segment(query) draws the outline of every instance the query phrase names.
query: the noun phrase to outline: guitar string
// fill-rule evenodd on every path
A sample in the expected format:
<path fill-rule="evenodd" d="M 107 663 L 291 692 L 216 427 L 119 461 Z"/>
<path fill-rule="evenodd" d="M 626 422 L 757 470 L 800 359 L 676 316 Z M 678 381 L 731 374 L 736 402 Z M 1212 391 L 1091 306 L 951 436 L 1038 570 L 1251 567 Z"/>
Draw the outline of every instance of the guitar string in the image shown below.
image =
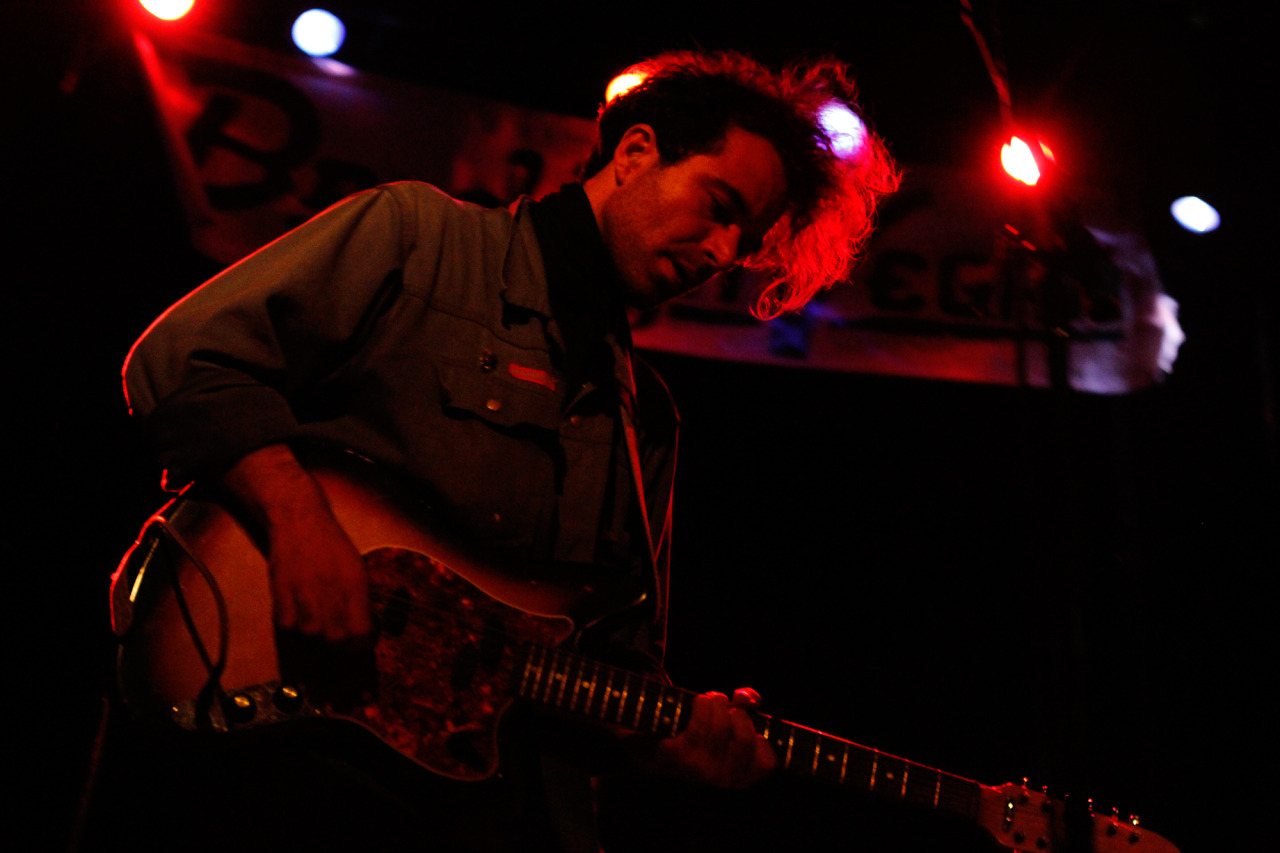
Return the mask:
<path fill-rule="evenodd" d="M 628 680 L 635 679 L 646 685 L 692 698 L 697 694 L 682 688 L 675 687 L 563 648 L 529 640 L 507 629 L 505 622 L 497 619 L 482 622 L 480 629 L 526 647 L 530 654 L 536 649 L 544 652 L 544 667 L 549 660 L 551 667 L 548 679 L 556 677 L 556 668 L 560 670 L 559 677 L 569 680 L 574 666 L 581 667 L 590 664 L 612 674 L 618 674 Z M 902 763 L 902 767 L 909 767 L 935 774 L 940 774 L 944 783 L 948 782 L 945 793 L 940 789 L 938 793 L 938 806 L 944 802 L 969 808 L 974 797 L 955 790 L 955 782 L 967 787 L 980 784 L 963 777 L 883 753 L 848 740 L 785 721 L 770 717 L 772 723 L 790 728 L 794 736 L 803 732 L 802 737 L 816 738 L 815 749 L 823 742 L 845 748 L 859 750 L 867 760 L 881 761 L 891 759 Z M 478 626 L 464 614 L 415 597 L 407 600 L 408 606 L 404 615 L 406 621 L 421 629 L 423 620 L 432 618 L 459 628 L 474 630 Z M 397 598 L 396 591 L 386 592 L 387 585 L 371 591 L 371 604 L 384 610 Z M 577 702 L 576 695 L 580 688 L 575 687 L 570 696 L 569 709 L 592 717 L 589 701 L 580 711 L 575 707 Z M 600 703 L 599 716 L 603 720 L 608 714 L 610 696 L 606 695 Z M 637 723 L 642 717 L 642 699 L 636 698 Z M 432 589 L 443 597 L 452 595 L 452 591 Z M 816 778 L 822 776 L 816 767 L 807 774 Z M 909 787 L 903 790 L 902 799 L 910 799 L 907 794 L 915 789 Z M 480 599 L 491 598 L 482 591 L 476 590 Z M 450 571 L 445 567 L 433 563 L 433 567 Z M 536 686 L 530 693 L 537 695 Z M 625 709 L 620 705 L 617 711 L 621 712 Z M 764 714 L 754 716 L 765 719 Z M 612 696 L 620 695 L 616 690 Z M 788 768 L 797 772 L 798 768 Z"/>
<path fill-rule="evenodd" d="M 549 678 L 556 678 L 556 668 L 566 681 L 570 680 L 573 668 L 589 664 L 660 689 L 682 693 L 690 697 L 697 696 L 694 692 L 664 684 L 658 681 L 559 647 L 530 641 L 506 629 L 502 622 L 482 624 L 482 630 L 491 631 L 506 639 L 529 647 L 531 654 L 534 649 L 544 651 L 549 659 L 553 657 L 561 659 L 550 662 L 553 670 Z M 771 717 L 775 724 L 784 725 L 798 732 L 805 732 L 804 737 L 815 737 L 830 744 L 855 749 L 880 760 L 889 759 L 901 762 L 906 766 L 933 773 L 942 773 L 944 778 L 967 784 L 979 784 L 963 777 L 881 752 L 845 739 Z M 415 597 L 409 601 L 405 618 L 420 628 L 425 627 L 417 617 L 434 617 L 440 621 L 466 629 L 474 629 L 475 625 L 466 615 Z M 371 596 L 375 606 L 386 607 L 389 601 L 395 598 L 395 593 L 377 589 Z M 577 693 L 580 688 L 575 688 L 570 695 L 569 709 L 576 711 Z M 610 703 L 606 700 L 601 703 L 599 717 L 605 718 Z M 596 717 L 585 704 L 580 713 Z M 548 689 L 550 681 L 539 681 L 540 689 Z M 548 700 L 544 704 L 562 706 L 562 702 Z M 444 597 L 452 594 L 447 590 L 439 590 Z M 529 694 L 536 695 L 539 688 L 533 688 Z"/>
<path fill-rule="evenodd" d="M 563 678 L 566 683 L 573 679 L 572 670 L 588 664 L 610 673 L 617 673 L 628 679 L 635 678 L 646 684 L 692 696 L 697 695 L 681 688 L 676 688 L 617 667 L 562 648 L 541 643 L 531 643 L 507 630 L 502 623 L 491 623 L 484 624 L 483 629 L 528 646 L 544 653 L 538 666 L 551 668 L 548 675 L 539 677 L 527 694 L 535 698 L 542 689 L 548 694 L 545 703 L 565 708 L 563 701 L 550 699 L 554 679 Z M 784 725 L 807 738 L 816 738 L 818 743 L 828 743 L 827 750 L 850 748 L 863 753 L 866 760 L 894 760 L 907 767 L 933 775 L 940 774 L 946 789 L 938 789 L 938 805 L 945 803 L 968 809 L 973 796 L 952 790 L 954 785 L 972 786 L 978 783 L 944 771 L 884 753 L 851 741 L 781 720 L 774 719 L 775 724 Z M 464 628 L 475 628 L 465 615 L 418 598 L 409 601 L 405 618 L 423 629 L 421 617 L 432 618 Z M 577 709 L 579 686 L 570 691 L 568 709 L 605 720 L 611 711 L 608 695 L 601 701 L 597 712 L 592 713 L 589 702 Z M 375 605 L 385 607 L 396 594 L 378 590 L 372 595 Z M 912 799 L 917 789 L 909 786 L 900 799 Z M 807 775 L 819 778 L 822 774 L 816 769 Z M 565 685 L 561 682 L 558 695 L 563 697 Z M 446 590 L 440 590 L 443 597 L 451 594 Z M 928 787 L 931 793 L 934 786 L 931 782 Z M 930 792 L 927 800 L 934 801 Z M 640 711 L 638 699 L 635 708 Z"/>
<path fill-rule="evenodd" d="M 545 690 L 553 680 L 564 679 L 559 696 L 554 702 L 549 699 L 543 703 L 564 708 L 564 689 L 573 678 L 572 673 L 575 668 L 581 673 L 586 666 L 597 667 L 596 679 L 602 672 L 618 676 L 634 685 L 636 681 L 647 690 L 651 689 L 691 699 L 695 693 L 561 647 L 534 641 L 514 633 L 500 619 L 477 624 L 475 618 L 418 598 L 407 600 L 403 615 L 407 623 L 421 629 L 428 629 L 423 623 L 430 619 L 470 632 L 487 632 L 525 648 L 528 655 L 538 651 L 545 652 L 541 666 L 549 666 L 548 675 L 539 677 L 539 685 Z M 606 717 L 610 698 L 617 698 L 619 694 L 615 692 L 601 701 L 598 714 L 590 711 L 590 703 L 585 703 L 580 712 L 576 707 L 582 687 L 579 683 L 569 694 L 568 709 L 591 716 Z M 370 593 L 373 606 L 385 609 L 397 598 L 396 593 L 379 589 Z M 672 718 L 673 725 L 683 722 L 683 716 Z M 441 589 L 442 597 L 450 595 L 449 591 Z M 537 695 L 536 687 L 529 695 Z"/>

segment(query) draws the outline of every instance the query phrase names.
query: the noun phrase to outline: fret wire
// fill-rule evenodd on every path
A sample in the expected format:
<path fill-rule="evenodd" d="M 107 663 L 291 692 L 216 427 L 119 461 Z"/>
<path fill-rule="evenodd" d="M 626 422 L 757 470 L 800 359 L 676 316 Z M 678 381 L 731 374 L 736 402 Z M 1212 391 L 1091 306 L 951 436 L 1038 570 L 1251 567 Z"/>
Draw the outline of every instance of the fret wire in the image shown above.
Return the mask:
<path fill-rule="evenodd" d="M 876 782 L 876 775 L 878 763 L 878 754 L 873 757 L 871 769 L 869 791 L 874 791 Z"/>
<path fill-rule="evenodd" d="M 845 744 L 839 779 L 839 784 L 844 784 L 845 780 L 849 756 L 849 752 L 850 744 Z"/>
<path fill-rule="evenodd" d="M 568 710 L 575 710 L 577 694 L 580 678 L 581 669 L 583 665 L 583 659 L 578 658 L 579 676 L 573 676 L 573 668 L 575 661 L 574 656 L 567 656 L 565 675 L 565 684 L 562 688 L 562 694 L 568 686 Z"/>
<path fill-rule="evenodd" d="M 576 702 L 579 695 L 584 684 L 585 671 L 589 661 L 585 658 L 579 657 L 578 674 L 574 681 L 574 686 L 570 701 L 570 710 L 576 710 Z"/>
<path fill-rule="evenodd" d="M 589 715 L 594 694 L 598 686 L 599 664 L 592 663 L 592 676 L 590 681 L 590 685 L 583 711 L 584 713 Z"/>
<path fill-rule="evenodd" d="M 563 707 L 563 699 L 566 687 L 568 683 L 572 664 L 572 660 L 566 658 L 563 665 L 563 669 L 557 674 L 560 681 L 560 685 L 555 704 L 558 707 Z"/>
<path fill-rule="evenodd" d="M 623 720 L 624 712 L 625 707 L 629 691 L 631 677 L 630 674 L 624 674 L 623 688 L 619 705 L 617 723 L 621 724 Z"/>
<path fill-rule="evenodd" d="M 652 732 L 657 733 L 661 720 L 661 711 L 666 701 L 665 690 L 660 686 L 658 700 L 653 711 L 653 718 Z"/>
<path fill-rule="evenodd" d="M 533 655 L 537 647 L 531 647 L 526 651 L 525 660 L 520 685 L 518 689 L 518 695 L 522 696 L 526 695 L 526 688 L 532 667 L 532 663 Z"/>
<path fill-rule="evenodd" d="M 612 687 L 615 671 L 613 667 L 607 667 L 608 678 L 604 686 L 602 705 L 599 712 L 600 719 L 607 719 L 609 701 L 611 697 Z"/>
<path fill-rule="evenodd" d="M 547 659 L 547 683 L 543 687 L 543 703 L 552 704 L 552 695 L 556 687 L 556 673 L 559 668 L 559 652 L 552 648 L 552 653 L 548 654 Z"/>
<path fill-rule="evenodd" d="M 677 704 L 673 719 L 669 736 L 673 736 L 679 731 L 681 722 L 681 715 L 683 710 L 684 700 L 684 693 L 682 691 L 677 693 Z"/>
<path fill-rule="evenodd" d="M 540 647 L 531 647 L 527 665 L 527 672 L 526 685 L 528 684 L 529 679 L 532 679 L 533 685 L 522 686 L 521 694 L 525 696 L 531 696 L 536 690 L 536 674 L 538 670 L 535 660 L 535 654 L 540 655 L 542 651 Z"/>
<path fill-rule="evenodd" d="M 539 649 L 539 659 L 536 667 L 533 681 L 529 695 L 536 700 L 540 684 L 545 672 L 547 658 L 551 651 L 546 646 Z"/>
<path fill-rule="evenodd" d="M 643 707 L 647 698 L 645 692 L 646 686 L 642 681 L 638 695 L 634 720 L 631 728 L 638 730 Z"/>
<path fill-rule="evenodd" d="M 541 700 L 547 704 L 551 704 L 550 698 L 554 686 L 555 662 L 555 658 L 558 653 L 554 650 L 550 650 L 548 656 L 546 681 L 544 687 L 544 694 Z"/>
<path fill-rule="evenodd" d="M 783 767 L 790 767 L 790 765 L 795 739 L 795 727 L 791 725 L 791 731 L 788 738 L 787 749 Z"/>
<path fill-rule="evenodd" d="M 933 807 L 936 809 L 938 805 L 940 791 L 941 789 L 942 775 L 941 771 L 937 771 L 937 779 L 935 784 L 935 788 L 933 802 Z"/>
<path fill-rule="evenodd" d="M 902 786 L 899 794 L 900 798 L 905 799 L 906 795 L 908 778 L 909 778 L 909 768 L 906 762 L 904 762 L 902 776 Z"/>

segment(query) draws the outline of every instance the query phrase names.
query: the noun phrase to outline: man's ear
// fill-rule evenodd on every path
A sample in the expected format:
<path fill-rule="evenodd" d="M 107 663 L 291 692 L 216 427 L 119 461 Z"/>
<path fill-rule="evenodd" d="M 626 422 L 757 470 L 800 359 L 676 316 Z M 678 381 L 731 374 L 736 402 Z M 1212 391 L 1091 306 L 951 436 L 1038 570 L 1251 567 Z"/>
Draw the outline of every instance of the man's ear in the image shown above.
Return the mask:
<path fill-rule="evenodd" d="M 651 126 L 646 124 L 637 124 L 628 129 L 622 136 L 614 152 L 612 163 L 616 184 L 621 185 L 633 176 L 658 164 L 660 160 L 656 139 L 656 134 Z"/>

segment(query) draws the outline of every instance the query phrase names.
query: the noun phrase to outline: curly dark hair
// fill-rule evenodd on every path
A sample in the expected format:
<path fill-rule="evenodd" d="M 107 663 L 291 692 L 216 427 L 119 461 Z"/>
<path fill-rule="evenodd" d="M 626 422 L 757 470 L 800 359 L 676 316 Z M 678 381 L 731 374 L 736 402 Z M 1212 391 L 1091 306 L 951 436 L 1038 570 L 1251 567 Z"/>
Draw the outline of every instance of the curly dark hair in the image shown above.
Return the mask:
<path fill-rule="evenodd" d="M 858 115 L 856 90 L 845 65 L 833 59 L 820 59 L 774 71 L 739 52 L 672 52 L 639 63 L 626 70 L 642 81 L 599 108 L 596 149 L 583 170 L 590 177 L 606 166 L 625 132 L 638 123 L 653 126 L 662 162 L 672 163 L 719 148 L 730 125 L 771 141 L 783 162 L 788 191 L 786 212 L 765 237 L 762 248 L 745 261 L 747 268 L 767 270 L 775 277 L 758 298 L 753 312 L 763 319 L 803 307 L 816 293 L 846 278 L 872 230 L 877 203 L 898 187 L 899 176 L 882 140 L 868 130 L 856 156 L 842 156 L 818 118 L 822 110 L 836 102 Z"/>

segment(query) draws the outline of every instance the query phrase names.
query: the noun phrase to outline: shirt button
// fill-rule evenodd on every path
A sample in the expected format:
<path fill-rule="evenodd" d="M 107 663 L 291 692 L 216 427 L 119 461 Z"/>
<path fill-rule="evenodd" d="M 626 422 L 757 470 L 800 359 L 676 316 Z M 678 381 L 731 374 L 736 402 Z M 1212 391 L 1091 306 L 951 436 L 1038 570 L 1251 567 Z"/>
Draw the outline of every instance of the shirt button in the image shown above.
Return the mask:
<path fill-rule="evenodd" d="M 486 407 L 489 411 L 496 412 L 500 411 L 502 407 L 502 402 L 495 398 L 491 398 L 486 403 Z"/>
<path fill-rule="evenodd" d="M 479 366 L 481 371 L 485 373 L 490 373 L 497 367 L 497 357 L 492 351 L 484 350 L 481 354 L 479 360 Z"/>

